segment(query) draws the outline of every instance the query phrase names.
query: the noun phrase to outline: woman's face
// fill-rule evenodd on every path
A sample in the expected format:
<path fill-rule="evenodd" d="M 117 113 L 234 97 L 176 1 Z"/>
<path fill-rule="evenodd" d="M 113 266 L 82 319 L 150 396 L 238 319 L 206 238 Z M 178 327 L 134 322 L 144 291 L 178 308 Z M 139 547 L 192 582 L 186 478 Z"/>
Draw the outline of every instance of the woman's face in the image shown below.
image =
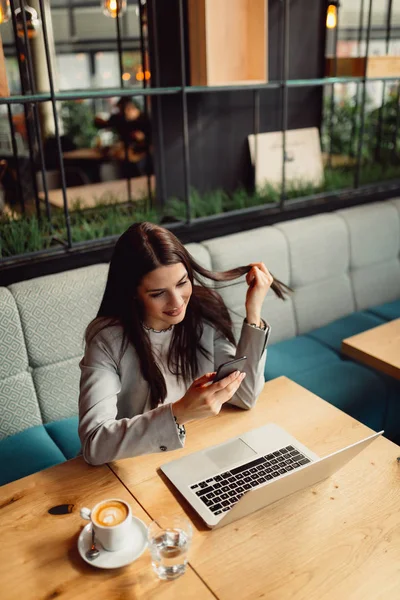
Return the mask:
<path fill-rule="evenodd" d="M 180 322 L 184 319 L 186 313 L 186 309 L 192 293 L 192 285 L 189 279 L 185 266 L 181 263 L 171 265 L 160 267 L 150 272 L 144 276 L 138 288 L 138 297 L 142 303 L 144 310 L 144 324 L 156 330 L 166 329 Z"/>

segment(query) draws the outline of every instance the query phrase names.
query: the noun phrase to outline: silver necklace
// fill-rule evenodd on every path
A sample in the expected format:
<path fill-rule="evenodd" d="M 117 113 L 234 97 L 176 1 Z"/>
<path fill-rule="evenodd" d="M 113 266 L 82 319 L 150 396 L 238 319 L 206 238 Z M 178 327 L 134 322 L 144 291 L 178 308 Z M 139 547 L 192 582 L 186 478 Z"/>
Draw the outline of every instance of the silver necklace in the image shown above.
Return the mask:
<path fill-rule="evenodd" d="M 160 330 L 156 330 L 152 328 L 147 326 L 143 323 L 142 324 L 145 330 L 150 331 L 154 333 L 164 333 L 172 330 L 173 329 L 173 325 L 172 324 L 169 328 Z"/>

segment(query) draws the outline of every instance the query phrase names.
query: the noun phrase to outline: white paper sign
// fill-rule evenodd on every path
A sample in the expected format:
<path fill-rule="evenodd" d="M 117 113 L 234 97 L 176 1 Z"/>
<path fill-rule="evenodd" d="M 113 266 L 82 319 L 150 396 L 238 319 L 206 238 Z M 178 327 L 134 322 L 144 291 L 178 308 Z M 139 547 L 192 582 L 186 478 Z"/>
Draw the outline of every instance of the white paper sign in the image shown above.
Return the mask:
<path fill-rule="evenodd" d="M 285 176 L 287 182 L 296 183 L 311 183 L 317 185 L 322 183 L 324 175 L 319 133 L 318 128 L 303 128 L 305 129 L 290 130 L 286 131 L 286 169 Z M 255 167 L 255 178 L 256 188 L 261 188 L 268 184 L 280 187 L 282 180 L 283 146 L 283 132 L 271 132 L 248 136 L 251 158 L 252 162 Z"/>

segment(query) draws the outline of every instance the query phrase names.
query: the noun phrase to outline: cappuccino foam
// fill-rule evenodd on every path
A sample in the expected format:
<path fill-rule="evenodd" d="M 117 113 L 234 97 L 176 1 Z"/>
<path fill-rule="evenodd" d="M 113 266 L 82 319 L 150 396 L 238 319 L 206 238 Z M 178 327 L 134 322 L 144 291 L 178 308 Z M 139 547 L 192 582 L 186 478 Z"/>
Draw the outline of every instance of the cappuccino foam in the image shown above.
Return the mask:
<path fill-rule="evenodd" d="M 95 512 L 92 516 L 93 521 L 99 525 L 106 527 L 112 527 L 118 525 L 124 521 L 125 521 L 128 515 L 128 509 L 126 505 L 118 501 L 107 501 L 102 504 L 96 508 Z"/>

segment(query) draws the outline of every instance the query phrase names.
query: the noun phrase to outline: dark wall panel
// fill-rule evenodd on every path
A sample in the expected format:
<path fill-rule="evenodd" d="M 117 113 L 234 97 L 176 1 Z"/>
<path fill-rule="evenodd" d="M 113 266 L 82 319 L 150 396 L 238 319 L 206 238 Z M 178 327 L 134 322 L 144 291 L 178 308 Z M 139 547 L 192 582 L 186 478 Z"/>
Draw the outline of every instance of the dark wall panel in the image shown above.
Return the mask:
<path fill-rule="evenodd" d="M 252 178 L 247 136 L 254 132 L 254 92 L 250 90 L 195 94 L 187 94 L 191 185 L 202 192 L 220 187 L 230 192 L 240 185 L 252 186 Z M 322 77 L 323 72 L 325 33 L 325 4 L 314 0 L 290 0 L 289 78 L 293 79 Z M 158 61 L 154 55 L 154 40 L 150 39 L 150 45 L 153 82 L 157 85 L 172 86 L 181 84 L 179 18 L 179 0 L 153 0 L 149 5 L 149 20 L 153 19 L 152 6 L 156 8 L 155 26 L 158 40 Z M 153 101 L 156 177 L 160 170 L 158 146 L 160 142 L 156 114 L 159 108 L 162 115 L 166 186 L 164 197 L 177 196 L 182 197 L 184 192 L 182 126 L 182 99 L 179 94 Z M 288 110 L 288 128 L 320 126 L 322 103 L 322 88 L 292 88 L 289 93 Z M 278 80 L 282 77 L 283 23 L 282 0 L 269 0 L 268 36 L 269 58 L 269 81 Z M 260 132 L 281 130 L 282 125 L 282 91 L 278 89 L 260 90 Z M 186 75 L 189 82 L 188 52 L 186 58 Z M 185 36 L 187 49 L 187 26 Z"/>

